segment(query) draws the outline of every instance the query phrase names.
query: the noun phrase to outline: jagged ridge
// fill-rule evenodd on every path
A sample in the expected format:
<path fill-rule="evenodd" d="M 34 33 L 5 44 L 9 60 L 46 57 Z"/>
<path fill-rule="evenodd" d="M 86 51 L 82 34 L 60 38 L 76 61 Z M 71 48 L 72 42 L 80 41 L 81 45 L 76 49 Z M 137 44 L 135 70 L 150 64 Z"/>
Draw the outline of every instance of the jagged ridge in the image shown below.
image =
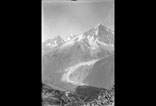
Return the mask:
<path fill-rule="evenodd" d="M 92 48 L 97 47 L 99 45 L 109 46 L 113 47 L 114 43 L 114 35 L 112 31 L 106 27 L 101 24 L 96 25 L 94 28 L 93 28 L 79 35 L 70 35 L 65 38 L 67 39 L 64 39 L 59 36 L 56 37 L 52 39 L 50 39 L 43 43 L 48 46 L 54 47 L 64 44 L 64 45 L 68 45 L 72 44 L 76 42 L 83 41 L 88 42 Z"/>

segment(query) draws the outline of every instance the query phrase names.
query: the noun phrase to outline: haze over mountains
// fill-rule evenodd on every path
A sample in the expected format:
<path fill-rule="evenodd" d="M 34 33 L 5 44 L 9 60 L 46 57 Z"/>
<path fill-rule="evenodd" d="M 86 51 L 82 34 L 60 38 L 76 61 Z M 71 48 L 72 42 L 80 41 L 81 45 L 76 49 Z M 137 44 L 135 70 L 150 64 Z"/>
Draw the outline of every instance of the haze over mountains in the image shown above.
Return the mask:
<path fill-rule="evenodd" d="M 70 35 L 65 39 L 64 39 L 59 36 L 55 37 L 54 39 L 50 39 L 46 41 L 42 44 L 42 61 L 43 68 L 42 70 L 43 76 L 43 80 L 49 83 L 53 86 L 60 89 L 70 89 L 70 90 L 77 86 L 82 85 L 88 85 L 98 87 L 108 88 L 114 85 L 114 32 L 109 29 L 106 27 L 100 24 L 99 24 L 87 31 L 79 35 Z"/>
<path fill-rule="evenodd" d="M 78 3 L 70 2 L 44 2 L 43 4 L 42 28 L 42 42 L 50 38 L 53 38 L 59 35 L 64 39 L 69 35 L 72 34 L 76 34 L 76 35 L 86 31 L 90 28 L 99 23 L 108 27 L 113 30 L 114 22 L 114 2 L 111 0 L 107 0 L 110 2 L 103 2 L 106 0 L 100 0 L 102 2 L 99 2 L 99 0 L 95 0 L 92 2 L 89 0 L 87 1 L 89 2 L 76 2 Z M 57 1 L 59 0 L 55 0 Z M 81 0 L 83 1 L 85 0 Z"/>

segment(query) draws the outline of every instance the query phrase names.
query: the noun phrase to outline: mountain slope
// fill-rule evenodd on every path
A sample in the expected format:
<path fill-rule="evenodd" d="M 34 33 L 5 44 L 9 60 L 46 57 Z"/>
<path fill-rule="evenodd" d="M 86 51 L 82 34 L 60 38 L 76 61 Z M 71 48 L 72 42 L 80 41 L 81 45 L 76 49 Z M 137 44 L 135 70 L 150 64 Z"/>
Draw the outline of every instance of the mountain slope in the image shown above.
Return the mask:
<path fill-rule="evenodd" d="M 79 35 L 73 36 L 68 40 L 63 40 L 56 46 L 50 47 L 48 52 L 43 55 L 43 75 L 44 79 L 47 79 L 53 82 L 52 86 L 57 86 L 58 88 L 69 89 L 76 86 L 83 85 L 89 85 L 93 86 L 104 87 L 106 88 L 112 85 L 113 81 L 114 69 L 114 36 L 113 32 L 106 27 L 100 24 L 98 24 L 98 25 L 91 29 Z"/>

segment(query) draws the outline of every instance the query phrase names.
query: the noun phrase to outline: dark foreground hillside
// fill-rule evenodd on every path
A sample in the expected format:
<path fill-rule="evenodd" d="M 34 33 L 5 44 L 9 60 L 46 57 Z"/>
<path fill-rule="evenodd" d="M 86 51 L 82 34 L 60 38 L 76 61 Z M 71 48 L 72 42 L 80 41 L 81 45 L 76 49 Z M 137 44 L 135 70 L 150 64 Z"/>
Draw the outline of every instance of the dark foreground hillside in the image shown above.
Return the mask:
<path fill-rule="evenodd" d="M 79 86 L 73 91 L 65 91 L 57 90 L 46 84 L 42 84 L 42 106 L 113 106 L 114 104 L 114 86 L 110 89 L 98 88 L 90 86 Z"/>

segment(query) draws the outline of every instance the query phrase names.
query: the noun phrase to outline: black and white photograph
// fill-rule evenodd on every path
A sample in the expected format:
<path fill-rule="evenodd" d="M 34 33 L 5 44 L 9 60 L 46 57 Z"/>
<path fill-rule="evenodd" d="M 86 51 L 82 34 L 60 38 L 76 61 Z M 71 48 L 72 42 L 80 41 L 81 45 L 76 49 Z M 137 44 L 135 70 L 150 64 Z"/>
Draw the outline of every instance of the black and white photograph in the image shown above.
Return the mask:
<path fill-rule="evenodd" d="M 115 38 L 114 11 L 114 0 L 42 0 L 41 6 L 42 11 L 41 15 L 42 31 L 41 37 L 42 49 L 42 71 L 41 69 L 42 77 L 42 86 L 41 90 L 42 106 L 115 106 L 115 83 L 114 56 L 115 44 L 114 46 Z"/>

